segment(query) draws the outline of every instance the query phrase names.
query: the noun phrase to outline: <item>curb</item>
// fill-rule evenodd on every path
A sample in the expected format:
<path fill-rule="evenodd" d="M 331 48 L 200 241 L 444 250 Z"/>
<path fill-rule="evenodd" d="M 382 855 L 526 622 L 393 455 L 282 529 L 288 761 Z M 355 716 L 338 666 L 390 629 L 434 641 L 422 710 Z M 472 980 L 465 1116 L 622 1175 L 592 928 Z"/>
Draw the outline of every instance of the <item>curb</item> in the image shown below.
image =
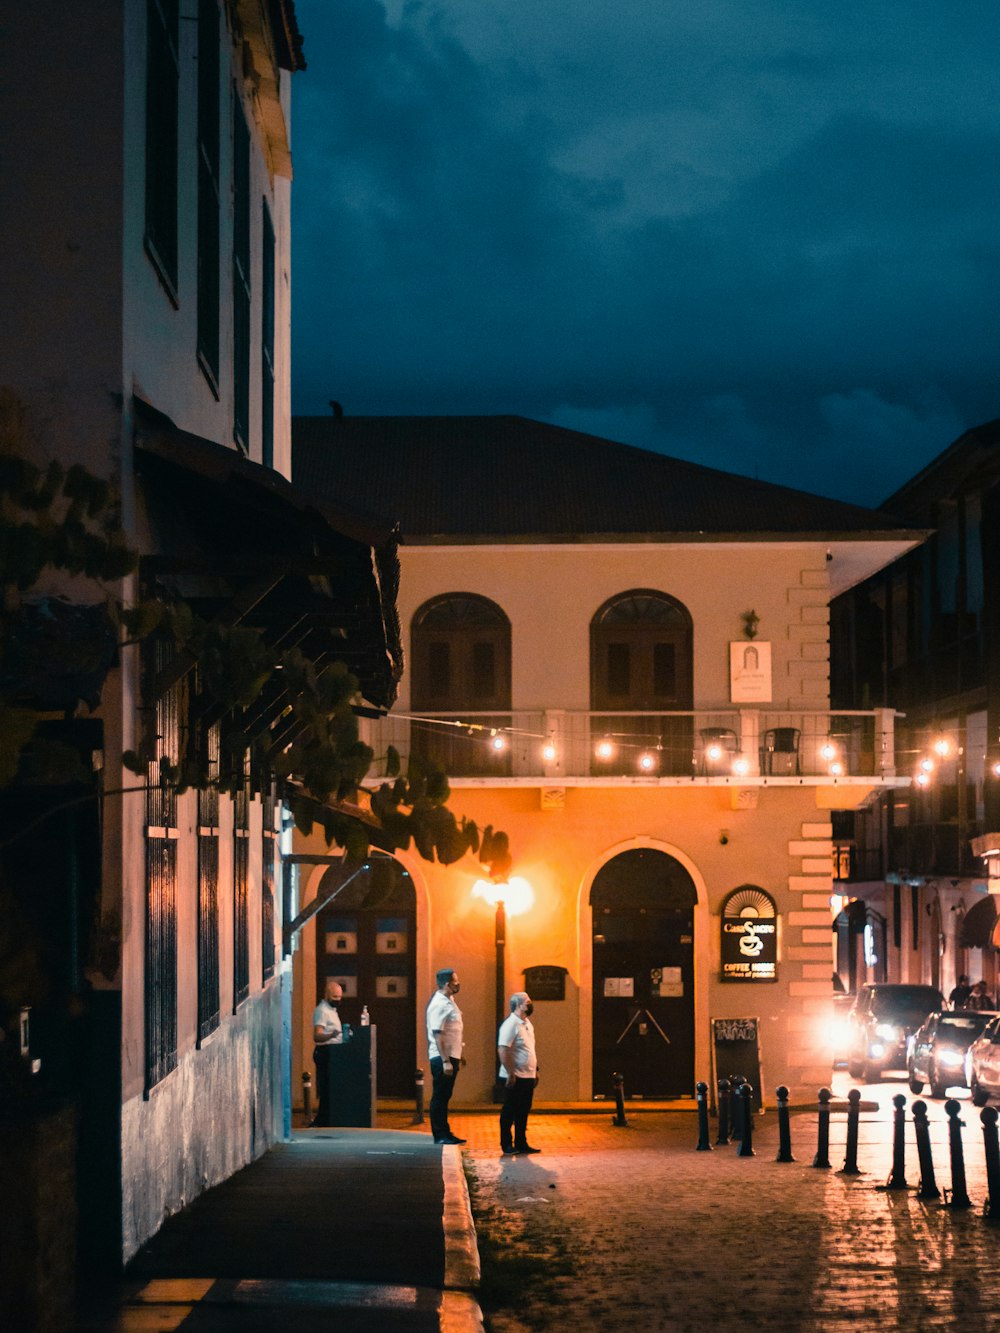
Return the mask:
<path fill-rule="evenodd" d="M 473 1293 L 479 1286 L 481 1275 L 480 1261 L 468 1187 L 464 1172 L 461 1153 L 457 1145 L 445 1145 L 442 1150 L 442 1173 L 444 1188 L 443 1223 L 445 1257 L 443 1286 L 439 1315 L 441 1333 L 483 1333 L 483 1315 Z"/>

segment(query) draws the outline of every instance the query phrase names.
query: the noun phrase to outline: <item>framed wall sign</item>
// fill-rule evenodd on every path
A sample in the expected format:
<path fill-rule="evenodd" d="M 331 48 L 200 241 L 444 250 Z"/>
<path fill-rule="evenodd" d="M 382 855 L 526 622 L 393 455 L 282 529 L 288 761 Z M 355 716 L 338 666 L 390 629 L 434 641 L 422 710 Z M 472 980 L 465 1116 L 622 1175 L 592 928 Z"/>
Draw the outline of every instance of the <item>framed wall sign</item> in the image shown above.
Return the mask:
<path fill-rule="evenodd" d="M 721 916 L 721 980 L 755 983 L 777 981 L 778 916 L 774 899 L 760 887 L 747 884 L 733 890 L 723 902 Z"/>
<path fill-rule="evenodd" d="M 735 703 L 772 702 L 772 658 L 770 642 L 744 641 L 730 642 L 730 667 L 731 701 Z"/>

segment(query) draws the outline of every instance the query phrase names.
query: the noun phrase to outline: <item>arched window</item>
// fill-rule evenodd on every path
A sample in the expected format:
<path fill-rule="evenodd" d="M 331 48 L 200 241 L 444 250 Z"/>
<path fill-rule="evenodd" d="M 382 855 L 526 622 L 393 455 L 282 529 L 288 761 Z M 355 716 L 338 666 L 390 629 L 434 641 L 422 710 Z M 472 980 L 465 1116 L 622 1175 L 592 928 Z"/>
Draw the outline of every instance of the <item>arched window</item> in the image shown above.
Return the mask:
<path fill-rule="evenodd" d="M 411 699 L 413 711 L 426 714 L 464 714 L 479 727 L 510 727 L 511 633 L 509 618 L 495 602 L 473 593 L 452 593 L 429 600 L 418 609 L 412 621 L 411 656 L 413 679 Z M 509 766 L 509 752 L 492 751 L 486 742 L 488 732 L 458 733 L 442 728 L 414 728 L 413 751 L 442 764 L 455 776 L 486 773 L 503 774 Z"/>
<path fill-rule="evenodd" d="M 692 772 L 692 719 L 657 716 L 692 709 L 692 621 L 688 611 L 678 600 L 658 591 L 638 589 L 616 595 L 600 606 L 591 623 L 591 709 L 603 716 L 594 719 L 592 730 L 595 736 L 603 731 L 623 740 L 609 749 L 610 759 L 597 761 L 595 771 L 606 771 L 607 762 L 624 772 L 634 772 L 638 759 L 649 776 Z M 647 716 L 613 716 L 617 713 Z"/>

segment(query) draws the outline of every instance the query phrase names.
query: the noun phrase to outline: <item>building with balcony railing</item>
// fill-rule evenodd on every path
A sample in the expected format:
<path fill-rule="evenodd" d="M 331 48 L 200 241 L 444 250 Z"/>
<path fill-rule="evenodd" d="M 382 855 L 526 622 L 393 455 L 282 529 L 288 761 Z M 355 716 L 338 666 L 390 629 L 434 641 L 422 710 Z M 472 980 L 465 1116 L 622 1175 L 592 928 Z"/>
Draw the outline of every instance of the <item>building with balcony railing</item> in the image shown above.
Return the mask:
<path fill-rule="evenodd" d="M 893 706 L 830 709 L 829 600 L 920 542 L 924 535 L 880 514 L 519 418 L 350 418 L 296 420 L 292 469 L 302 488 L 399 519 L 403 537 L 398 605 L 408 668 L 396 710 L 366 725 L 377 764 L 391 755 L 445 767 L 456 813 L 509 834 L 514 865 L 508 886 L 489 885 L 472 857 L 446 868 L 401 856 L 411 888 L 388 913 L 374 895 L 333 911 L 316 954 L 301 950 L 298 992 L 311 1004 L 326 974 L 369 989 L 374 1022 L 403 1011 L 420 1051 L 419 1026 L 436 967 L 460 971 L 468 1044 L 457 1096 L 486 1101 L 493 1087 L 497 996 L 533 989 L 545 1097 L 570 1100 L 611 1095 L 611 1073 L 624 1073 L 628 1096 L 691 1096 L 696 1078 L 712 1077 L 712 1021 L 754 1017 L 760 1035 L 763 1081 L 815 1089 L 830 1073 L 822 1036 L 833 987 L 833 816 L 898 786 Z M 392 952 L 366 947 L 390 918 L 399 926 Z M 302 886 L 307 899 L 326 870 Z M 300 838 L 303 854 L 324 849 Z"/>

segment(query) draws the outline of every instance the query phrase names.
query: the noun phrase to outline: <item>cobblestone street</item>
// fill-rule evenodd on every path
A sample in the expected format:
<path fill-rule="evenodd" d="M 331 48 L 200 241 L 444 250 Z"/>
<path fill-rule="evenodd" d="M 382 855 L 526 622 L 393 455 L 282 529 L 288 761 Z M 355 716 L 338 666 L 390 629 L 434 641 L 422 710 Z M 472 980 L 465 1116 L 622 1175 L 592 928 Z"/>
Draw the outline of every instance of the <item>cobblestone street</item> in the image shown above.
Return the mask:
<path fill-rule="evenodd" d="M 614 1128 L 608 1115 L 536 1115 L 529 1124 L 530 1139 L 543 1152 L 535 1157 L 500 1158 L 493 1116 L 454 1117 L 456 1131 L 470 1140 L 465 1151 L 484 1271 L 481 1301 L 489 1333 L 542 1329 L 674 1331 L 729 1328 L 833 1331 L 1000 1330 L 1000 1224 L 984 1221 L 985 1173 L 980 1115 L 966 1100 L 963 1109 L 967 1177 L 974 1208 L 957 1212 L 915 1197 L 919 1178 L 908 1095 L 907 1106 L 907 1192 L 880 1191 L 891 1168 L 892 1095 L 906 1086 L 885 1084 L 864 1094 L 878 1101 L 881 1109 L 861 1116 L 858 1178 L 836 1174 L 844 1159 L 845 1120 L 836 1114 L 831 1127 L 830 1170 L 813 1169 L 817 1116 L 804 1112 L 792 1116 L 793 1163 L 777 1164 L 777 1117 L 773 1109 L 757 1121 L 754 1158 L 738 1158 L 738 1144 L 698 1153 L 696 1117 L 690 1113 L 629 1113 L 629 1128 Z M 938 1188 L 950 1187 L 946 1119 L 941 1101 L 928 1103 Z"/>

